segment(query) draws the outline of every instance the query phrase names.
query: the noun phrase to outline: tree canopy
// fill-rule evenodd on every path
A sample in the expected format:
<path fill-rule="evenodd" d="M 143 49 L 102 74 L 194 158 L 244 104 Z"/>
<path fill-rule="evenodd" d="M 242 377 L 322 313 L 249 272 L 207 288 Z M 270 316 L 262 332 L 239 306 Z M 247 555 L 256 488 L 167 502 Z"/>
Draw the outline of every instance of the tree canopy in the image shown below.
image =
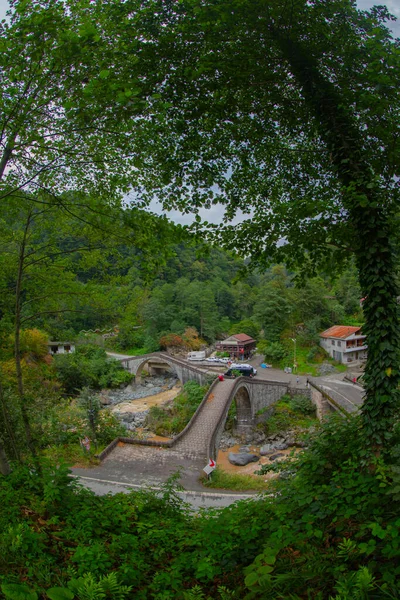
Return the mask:
<path fill-rule="evenodd" d="M 361 12 L 352 0 L 320 0 L 204 2 L 190 0 L 165 3 L 145 3 L 142 9 L 144 34 L 160 61 L 159 93 L 172 106 L 161 118 L 159 142 L 152 150 L 154 168 L 144 175 L 143 188 L 163 199 L 166 206 L 195 211 L 220 200 L 226 207 L 223 226 L 205 224 L 215 239 L 221 239 L 227 248 L 239 249 L 261 265 L 276 256 L 288 264 L 302 264 L 304 272 L 311 272 L 318 264 L 334 270 L 350 254 L 355 254 L 363 296 L 369 352 L 365 378 L 367 393 L 363 408 L 366 427 L 381 442 L 398 407 L 399 363 L 399 331 L 394 246 L 399 197 L 399 112 L 400 44 L 392 39 L 384 22 L 391 18 L 384 6 Z M 237 225 L 228 224 L 239 208 L 250 213 L 250 218 Z M 145 179 L 150 174 L 151 187 Z"/>

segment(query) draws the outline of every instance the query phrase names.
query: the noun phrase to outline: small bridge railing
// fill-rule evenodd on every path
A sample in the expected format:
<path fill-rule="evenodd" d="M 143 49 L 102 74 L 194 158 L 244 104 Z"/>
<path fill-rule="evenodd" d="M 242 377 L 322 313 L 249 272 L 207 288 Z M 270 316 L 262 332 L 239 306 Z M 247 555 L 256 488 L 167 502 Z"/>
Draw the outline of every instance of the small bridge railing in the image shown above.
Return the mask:
<path fill-rule="evenodd" d="M 307 379 L 307 383 L 319 392 L 326 399 L 329 404 L 333 409 L 338 411 L 344 416 L 347 418 L 352 414 L 343 407 L 326 392 L 312 381 Z"/>
<path fill-rule="evenodd" d="M 156 353 L 151 353 L 133 357 L 120 359 L 121 364 L 132 362 L 130 361 L 136 360 L 143 359 L 143 362 L 152 358 L 163 358 L 167 363 L 170 362 L 203 376 L 209 372 L 207 370 L 196 367 L 182 359 L 179 359 L 168 354 L 160 352 L 154 352 Z"/>

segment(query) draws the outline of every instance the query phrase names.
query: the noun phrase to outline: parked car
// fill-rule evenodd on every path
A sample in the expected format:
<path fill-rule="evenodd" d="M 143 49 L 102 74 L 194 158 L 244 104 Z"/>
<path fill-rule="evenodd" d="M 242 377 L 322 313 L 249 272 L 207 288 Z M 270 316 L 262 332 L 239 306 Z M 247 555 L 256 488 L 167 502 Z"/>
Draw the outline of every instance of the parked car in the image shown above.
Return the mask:
<path fill-rule="evenodd" d="M 250 365 L 234 365 L 236 366 L 231 366 L 228 371 L 224 374 L 226 377 L 230 377 L 235 376 L 236 372 L 240 372 L 240 375 L 251 377 L 253 377 L 257 374 L 257 370 L 255 369 Z"/>

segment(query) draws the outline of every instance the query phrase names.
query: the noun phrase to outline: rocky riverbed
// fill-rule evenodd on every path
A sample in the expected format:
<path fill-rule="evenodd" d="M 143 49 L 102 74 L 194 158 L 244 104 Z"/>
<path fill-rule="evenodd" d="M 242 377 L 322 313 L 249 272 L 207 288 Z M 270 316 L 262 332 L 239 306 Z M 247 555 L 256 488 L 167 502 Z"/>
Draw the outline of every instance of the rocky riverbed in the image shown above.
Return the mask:
<path fill-rule="evenodd" d="M 108 408 L 126 428 L 129 431 L 134 431 L 139 428 L 143 428 L 149 409 L 153 406 L 166 404 L 175 398 L 181 392 L 181 386 L 178 379 L 172 375 L 165 375 L 154 377 L 148 377 L 139 383 L 131 384 L 122 389 L 116 390 L 103 390 L 100 395 L 100 400 L 103 406 Z"/>
<path fill-rule="evenodd" d="M 223 434 L 221 438 L 217 460 L 217 463 L 225 472 L 249 475 L 254 475 L 259 470 L 261 465 L 266 464 L 271 464 L 271 462 L 283 460 L 293 453 L 297 453 L 299 449 L 305 446 L 305 443 L 299 439 L 300 434 L 305 432 L 299 429 L 273 434 L 268 436 L 255 430 L 247 435 L 245 439 L 236 437 L 226 430 Z M 273 472 L 263 476 L 265 480 L 270 479 L 276 476 Z"/>

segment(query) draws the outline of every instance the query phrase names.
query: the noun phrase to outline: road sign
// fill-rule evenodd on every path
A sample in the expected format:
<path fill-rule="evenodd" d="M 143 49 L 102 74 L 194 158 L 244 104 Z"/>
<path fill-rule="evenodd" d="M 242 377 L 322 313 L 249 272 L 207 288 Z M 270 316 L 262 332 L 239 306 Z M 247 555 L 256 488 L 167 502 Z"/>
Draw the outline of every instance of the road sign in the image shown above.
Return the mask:
<path fill-rule="evenodd" d="M 216 464 L 214 460 L 212 459 L 210 459 L 208 465 L 205 465 L 207 466 L 203 468 L 203 471 L 208 475 L 216 468 Z"/>

